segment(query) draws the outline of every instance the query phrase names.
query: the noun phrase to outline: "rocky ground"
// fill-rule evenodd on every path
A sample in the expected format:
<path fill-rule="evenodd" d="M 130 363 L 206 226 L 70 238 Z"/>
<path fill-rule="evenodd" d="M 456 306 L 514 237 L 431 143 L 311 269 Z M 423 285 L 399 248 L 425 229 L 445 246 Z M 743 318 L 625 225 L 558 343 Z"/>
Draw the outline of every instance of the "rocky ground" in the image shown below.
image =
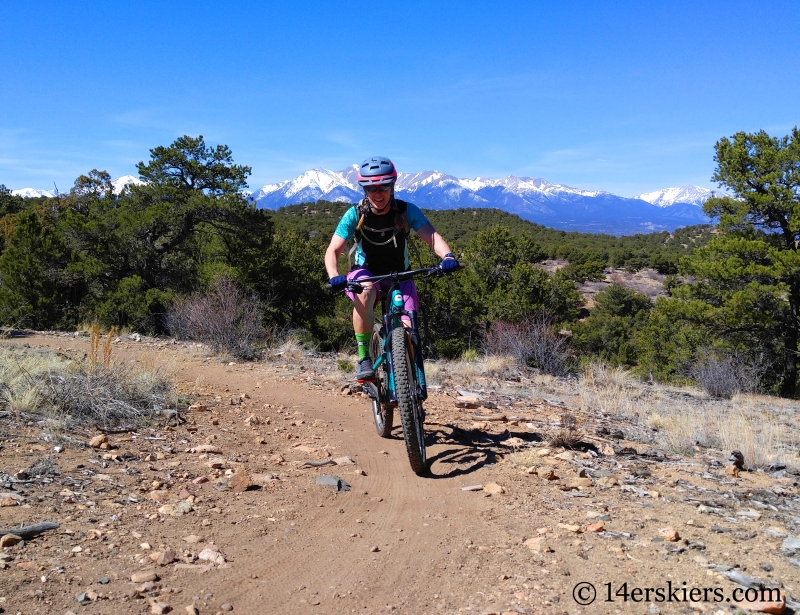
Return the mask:
<path fill-rule="evenodd" d="M 626 427 L 599 413 L 584 412 L 578 431 L 571 429 L 571 401 L 455 390 L 445 386 L 430 393 L 426 434 L 432 473 L 422 478 L 410 471 L 399 427 L 388 440 L 376 436 L 367 400 L 335 368 L 335 359 L 309 356 L 275 363 L 227 364 L 203 355 L 196 347 L 127 337 L 114 347 L 115 357 L 170 369 L 178 388 L 193 404 L 182 423 L 106 435 L 91 429 L 73 436 L 87 445 L 61 447 L 43 439 L 41 425 L 0 412 L 0 529 L 0 613 L 380 613 L 727 613 L 750 609 L 779 613 L 800 610 L 800 477 L 785 470 L 751 471 L 726 452 L 699 448 L 691 458 L 682 458 L 626 438 Z M 84 338 L 34 334 L 9 341 L 82 356 L 90 343 Z M 20 542 L 7 531 L 43 521 L 59 525 Z M 776 589 L 769 604 L 744 600 L 769 597 L 761 589 Z M 524 379 L 503 390 L 525 389 Z"/>

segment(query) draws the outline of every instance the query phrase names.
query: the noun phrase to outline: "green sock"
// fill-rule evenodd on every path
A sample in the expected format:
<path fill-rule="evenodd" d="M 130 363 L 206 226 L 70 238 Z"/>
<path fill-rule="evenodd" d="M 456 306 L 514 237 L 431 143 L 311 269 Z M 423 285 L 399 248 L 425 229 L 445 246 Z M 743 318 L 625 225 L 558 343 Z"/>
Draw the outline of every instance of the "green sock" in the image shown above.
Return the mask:
<path fill-rule="evenodd" d="M 358 355 L 359 361 L 369 355 L 369 347 L 372 336 L 372 333 L 356 333 L 355 336 L 357 341 L 358 349 Z"/>

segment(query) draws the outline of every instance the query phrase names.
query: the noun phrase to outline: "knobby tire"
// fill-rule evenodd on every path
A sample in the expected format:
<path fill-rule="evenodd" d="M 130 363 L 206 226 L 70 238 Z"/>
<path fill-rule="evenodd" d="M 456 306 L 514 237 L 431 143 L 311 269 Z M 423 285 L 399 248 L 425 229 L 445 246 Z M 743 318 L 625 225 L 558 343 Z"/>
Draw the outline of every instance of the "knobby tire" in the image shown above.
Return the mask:
<path fill-rule="evenodd" d="M 423 474 L 426 470 L 426 460 L 421 407 L 416 395 L 417 386 L 414 367 L 410 349 L 404 327 L 400 326 L 392 331 L 391 348 L 392 364 L 399 411 L 402 425 L 407 452 L 412 470 L 417 474 Z"/>
<path fill-rule="evenodd" d="M 372 399 L 372 409 L 376 430 L 379 436 L 385 438 L 390 437 L 393 426 L 393 407 L 388 401 L 388 382 L 386 361 L 377 368 L 375 374 L 376 380 L 375 384 L 378 394 L 378 400 Z M 370 349 L 371 357 L 375 360 L 383 354 L 383 343 L 380 335 L 381 325 L 376 323 L 374 327 L 373 335 L 371 340 Z"/>

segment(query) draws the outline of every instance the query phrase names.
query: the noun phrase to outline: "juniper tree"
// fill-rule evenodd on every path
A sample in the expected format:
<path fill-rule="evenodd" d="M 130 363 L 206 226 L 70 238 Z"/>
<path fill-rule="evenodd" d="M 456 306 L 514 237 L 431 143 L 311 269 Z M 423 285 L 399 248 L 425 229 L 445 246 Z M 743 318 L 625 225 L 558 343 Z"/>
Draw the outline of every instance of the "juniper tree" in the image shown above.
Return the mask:
<path fill-rule="evenodd" d="M 781 396 L 793 397 L 797 393 L 800 289 L 800 132 L 796 126 L 789 135 L 779 138 L 762 131 L 752 134 L 741 132 L 717 142 L 715 159 L 717 165 L 713 178 L 732 195 L 709 199 L 703 207 L 707 214 L 719 218 L 718 233 L 709 243 L 681 261 L 680 272 L 694 281 L 673 287 L 673 298 L 659 301 L 652 325 L 645 330 L 642 339 L 645 351 L 656 362 L 672 361 L 675 368 L 678 354 L 684 360 L 700 351 L 699 344 L 739 355 L 765 353 L 772 361 L 771 375 Z M 676 337 L 696 346 L 675 346 Z M 671 330 L 661 331 L 655 326 L 659 321 Z M 663 350 L 672 343 L 672 352 Z"/>

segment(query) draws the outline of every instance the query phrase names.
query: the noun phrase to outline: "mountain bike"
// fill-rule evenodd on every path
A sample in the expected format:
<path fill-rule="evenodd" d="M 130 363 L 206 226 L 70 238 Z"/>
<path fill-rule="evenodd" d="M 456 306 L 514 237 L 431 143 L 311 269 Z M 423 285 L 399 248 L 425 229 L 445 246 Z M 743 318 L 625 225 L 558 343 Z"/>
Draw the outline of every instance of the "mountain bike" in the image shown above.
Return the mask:
<path fill-rule="evenodd" d="M 391 280 L 389 292 L 381 292 L 383 309 L 382 321 L 375 324 L 370 346 L 370 354 L 374 361 L 374 379 L 362 382 L 363 391 L 371 398 L 374 422 L 378 434 L 385 438 L 390 437 L 393 425 L 394 407 L 398 409 L 403 430 L 406 448 L 412 470 L 417 474 L 425 473 L 427 465 L 423 426 L 425 415 L 422 403 L 427 399 L 427 387 L 416 311 L 406 311 L 400 287 L 400 282 L 419 277 L 430 278 L 445 275 L 439 266 L 362 278 L 348 283 L 347 290 L 359 294 L 365 290 L 363 284 Z M 404 326 L 402 316 L 408 317 L 411 327 Z"/>

